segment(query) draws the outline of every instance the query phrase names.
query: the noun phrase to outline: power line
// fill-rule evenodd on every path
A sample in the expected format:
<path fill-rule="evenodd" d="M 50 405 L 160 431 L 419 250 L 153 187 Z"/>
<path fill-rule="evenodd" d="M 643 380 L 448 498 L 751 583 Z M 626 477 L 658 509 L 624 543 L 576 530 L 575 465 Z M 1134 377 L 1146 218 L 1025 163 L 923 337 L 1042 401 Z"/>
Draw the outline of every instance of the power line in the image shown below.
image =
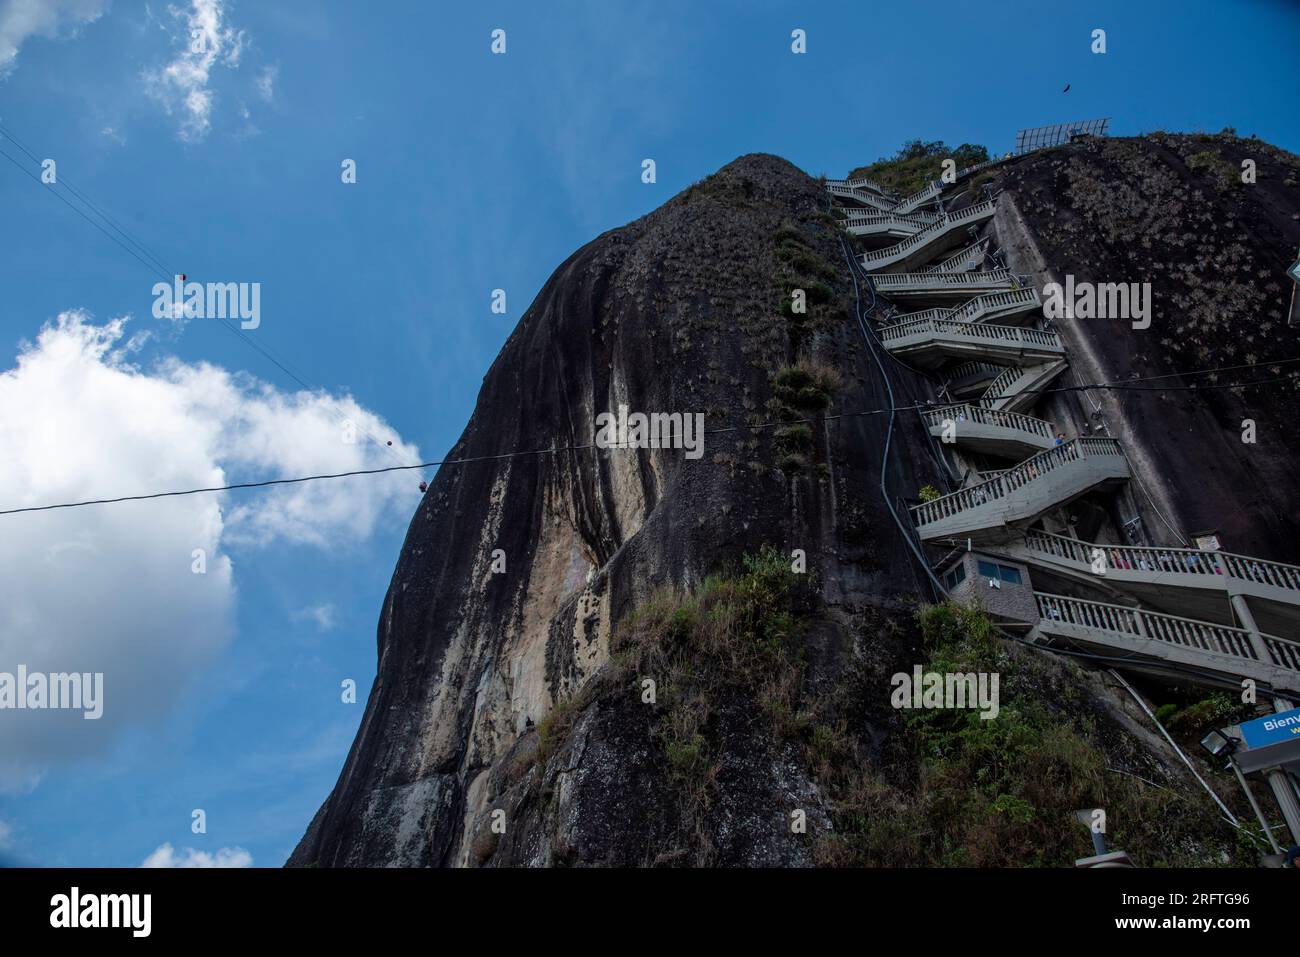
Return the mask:
<path fill-rule="evenodd" d="M 59 175 L 56 179 L 57 184 L 67 189 L 159 267 L 165 275 L 176 275 L 167 265 L 131 233 L 119 224 L 82 193 L 65 177 Z M 39 165 L 41 161 L 7 126 L 0 122 L 0 134 L 14 142 L 31 160 Z"/>
<path fill-rule="evenodd" d="M 469 464 L 515 457 L 590 450 L 598 447 L 594 442 L 535 450 L 520 450 L 489 455 L 386 467 L 234 484 L 177 491 L 161 492 L 38 506 L 32 506 L 0 510 L 0 516 L 22 513 L 172 497 L 292 484 L 390 472 Z M 893 406 L 794 419 L 784 419 L 740 425 L 726 426 L 703 430 L 702 435 L 714 435 L 836 420 L 900 412 L 942 408 L 915 403 L 911 405 Z M 1073 387 L 1069 389 L 1102 388 L 1122 388 L 1126 386 L 1098 383 Z M 1281 381 L 1294 381 L 1294 376 L 1240 384 L 1244 387 Z M 1220 370 L 1210 369 L 1198 374 L 1209 374 Z M 1139 389 L 1135 391 L 1164 391 L 1152 389 Z M 1208 388 L 1238 387 L 1221 385 Z"/>
<path fill-rule="evenodd" d="M 497 454 L 435 461 L 423 463 L 260 481 L 175 491 L 151 493 L 92 500 L 0 510 L 0 516 L 130 501 L 136 501 L 302 483 L 313 481 L 455 465 L 463 465 L 526 456 L 590 450 L 599 448 L 594 442 L 578 445 L 559 446 L 545 449 L 512 451 Z M 742 426 L 730 426 L 706 430 L 701 434 L 717 434 L 826 420 L 887 413 L 891 409 L 877 409 L 812 418 L 768 422 Z"/>
<path fill-rule="evenodd" d="M 1246 368 L 1263 368 L 1269 366 L 1278 366 L 1300 362 L 1300 357 L 1252 365 L 1242 365 L 1187 372 L 1180 372 L 1134 378 L 1110 383 L 1098 383 L 1043 389 L 1027 389 L 1015 394 L 1040 394 L 1060 392 L 1083 391 L 1092 389 L 1114 391 L 1159 392 L 1186 391 L 1210 391 L 1218 389 L 1248 388 L 1255 385 L 1296 380 L 1297 373 L 1264 379 L 1235 383 L 1215 383 L 1204 385 L 1134 387 L 1128 383 L 1150 381 L 1166 378 L 1216 374 L 1220 372 Z"/>
<path fill-rule="evenodd" d="M 56 179 L 55 184 L 47 184 L 7 153 L 0 149 L 0 154 L 45 190 L 50 192 L 66 205 L 148 269 L 170 282 L 180 274 L 167 268 L 160 258 L 134 237 L 64 179 Z M 284 359 L 268 346 L 264 347 L 246 335 L 242 329 L 231 320 L 217 317 L 217 325 L 242 340 L 294 381 L 300 387 L 309 392 L 316 391 L 314 387 L 288 365 L 288 360 Z M 63 185 L 153 261 L 148 262 L 95 221 L 58 191 L 48 186 Z M 30 158 L 39 165 L 40 161 L 6 126 L 0 124 L 0 133 L 12 141 Z M 355 428 L 378 446 L 387 450 L 389 455 L 396 457 L 396 452 L 357 423 L 352 423 Z M 349 420 L 341 417 L 338 422 L 345 425 Z"/>
<path fill-rule="evenodd" d="M 146 261 L 132 249 L 117 238 L 56 190 L 46 190 L 57 198 L 130 255 L 152 272 L 158 272 L 157 267 Z M 21 172 L 28 176 L 44 189 L 48 184 L 44 183 L 34 174 L 7 152 L 0 150 L 0 154 L 10 161 Z"/>
<path fill-rule="evenodd" d="M 593 449 L 593 444 L 541 450 L 510 452 L 492 456 L 401 465 L 382 468 L 305 476 L 185 490 L 0 510 L 0 516 L 20 513 L 274 486 L 363 475 L 455 465 L 511 457 Z M 1022 394 L 1042 394 L 1092 389 L 1144 391 L 1193 391 L 1226 388 L 1243 388 L 1292 380 L 1295 376 L 1284 376 L 1245 383 L 1138 388 L 1131 383 L 1168 378 L 1289 364 L 1300 359 L 1288 359 L 1268 363 L 1231 366 L 1185 373 L 1169 373 L 1130 379 L 1123 382 L 1024 390 Z M 170 280 L 174 276 L 156 255 L 64 179 L 62 184 L 154 263 L 147 261 L 56 190 L 50 190 L 57 198 L 148 269 Z M 816 419 L 797 419 L 705 430 L 703 434 L 714 434 L 885 413 L 891 414 L 891 427 L 886 438 L 886 460 L 892 428 L 892 416 L 899 411 L 927 408 L 923 405 L 897 406 L 892 401 L 889 408 L 821 416 Z M 253 348 L 305 390 L 314 391 L 313 387 L 276 355 L 244 334 L 238 326 L 219 320 L 218 325 L 231 332 Z M 0 124 L 0 131 L 37 164 L 41 161 L 6 127 Z M 40 186 L 48 185 L 5 151 L 0 150 L 0 154 Z M 857 283 L 853 257 L 846 252 L 856 293 Z M 872 296 L 871 310 L 876 306 L 875 290 L 868 280 L 867 287 Z M 379 441 L 361 426 L 360 431 L 379 446 Z M 865 338 L 868 330 L 859 314 L 858 320 Z M 389 445 L 380 445 L 391 454 L 396 454 Z M 893 396 L 887 374 L 884 382 Z"/>

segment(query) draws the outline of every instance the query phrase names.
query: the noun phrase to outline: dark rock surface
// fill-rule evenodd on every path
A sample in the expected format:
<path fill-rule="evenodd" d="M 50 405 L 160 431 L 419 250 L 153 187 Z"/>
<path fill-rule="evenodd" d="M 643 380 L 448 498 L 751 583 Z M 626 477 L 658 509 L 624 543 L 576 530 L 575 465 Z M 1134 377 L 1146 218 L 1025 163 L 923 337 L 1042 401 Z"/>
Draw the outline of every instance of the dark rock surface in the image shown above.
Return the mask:
<path fill-rule="evenodd" d="M 507 342 L 484 380 L 475 414 L 448 459 L 478 458 L 520 449 L 561 449 L 593 442 L 595 416 L 625 402 L 632 410 L 704 412 L 706 429 L 742 428 L 707 436 L 703 458 L 688 461 L 679 450 L 560 451 L 441 468 L 411 524 L 379 621 L 378 675 L 345 769 L 289 863 L 331 865 L 461 863 L 470 852 L 462 828 L 485 809 L 487 772 L 560 699 L 574 692 L 607 658 L 610 625 L 659 585 L 691 586 L 721 564 L 766 543 L 805 550 L 830 602 L 851 609 L 860 603 L 898 605 L 917 590 L 916 573 L 880 500 L 877 470 L 887 416 L 853 416 L 815 427 L 812 453 L 797 476 L 774 469 L 771 375 L 795 358 L 796 346 L 844 375 L 832 413 L 882 408 L 887 397 L 850 316 L 852 289 L 835 233 L 819 215 L 828 206 L 821 185 L 778 157 L 755 155 L 740 158 L 646 217 L 594 239 L 557 269 Z M 831 305 L 810 311 L 806 331 L 793 337 L 782 309 L 774 235 L 783 226 L 796 229 L 834 277 Z M 909 496 L 933 475 L 924 434 L 914 416 L 897 424 L 890 491 Z M 617 710 L 600 709 L 582 723 L 582 744 L 593 757 L 635 743 L 636 727 L 619 723 Z M 600 770 L 602 787 L 623 791 L 638 769 L 621 759 Z M 493 549 L 504 551 L 507 573 L 490 573 Z M 611 847 L 599 853 L 617 861 L 634 852 Z"/>
<path fill-rule="evenodd" d="M 765 544 L 806 551 L 817 594 L 806 627 L 803 697 L 830 702 L 860 761 L 884 767 L 910 762 L 899 719 L 882 692 L 890 674 L 922 660 L 911 608 L 930 594 L 880 496 L 880 462 L 889 416 L 856 415 L 814 423 L 810 447 L 793 457 L 773 445 L 782 418 L 771 378 L 801 354 L 840 373 L 829 414 L 881 409 L 889 396 L 852 316 L 854 292 L 820 184 L 778 157 L 745 155 L 644 218 L 596 238 L 556 269 L 486 375 L 475 412 L 448 458 L 480 460 L 441 468 L 412 521 L 378 622 L 378 675 L 341 777 L 288 862 L 290 866 L 672 865 L 803 865 L 825 862 L 785 825 L 789 807 L 806 808 L 810 831 L 827 830 L 834 809 L 802 751 L 759 726 L 753 704 L 739 695 L 720 700 L 707 732 L 717 765 L 708 821 L 688 820 L 634 690 L 592 680 L 610 673 L 610 634 L 616 623 L 664 586 L 686 589 Z M 1129 411 L 1123 420 L 1150 455 L 1171 463 L 1161 504 L 1188 525 L 1221 527 L 1230 546 L 1295 560 L 1295 456 L 1229 448 L 1238 406 L 1183 396 L 1168 399 L 1174 422 Z M 1112 685 L 1052 660 L 1044 688 L 1075 687 L 1103 749 L 1116 764 L 1171 783 L 1185 773 L 1165 743 L 1142 729 Z M 1012 166 L 1001 183 L 1053 262 L 1100 261 L 1101 251 L 1072 253 L 1044 222 L 1066 223 L 1067 212 L 1046 207 L 1087 189 L 1093 154 L 1074 147 Z M 634 411 L 703 412 L 710 433 L 698 461 L 672 449 L 592 450 L 595 416 L 622 403 Z M 942 480 L 917 416 L 898 415 L 886 483 L 894 501 Z M 1166 369 L 1167 313 L 1138 342 L 1110 341 L 1092 374 L 1115 377 Z M 786 317 L 789 287 L 817 280 L 829 293 L 806 317 Z M 930 382 L 889 365 L 898 405 L 931 398 Z M 1295 243 L 1294 223 L 1272 215 L 1268 249 Z M 781 235 L 796 235 L 807 252 L 795 266 L 777 254 Z M 1194 442 L 1224 450 L 1211 468 Z M 488 826 L 499 809 L 510 823 L 502 836 Z M 1228 512 L 1262 509 L 1264 526 Z M 1231 229 L 1249 229 L 1256 212 L 1242 211 Z M 1065 185 L 1059 163 L 1084 164 Z M 1236 501 L 1189 503 L 1196 495 L 1227 496 Z M 498 548 L 506 571 L 491 571 Z M 538 454 L 495 458 L 524 448 Z M 552 723 L 545 743 L 536 726 Z"/>
<path fill-rule="evenodd" d="M 993 184 L 1007 190 L 1037 249 L 1016 249 L 1014 266 L 1044 282 L 1064 282 L 1066 274 L 1088 282 L 1151 282 L 1153 305 L 1150 328 L 1134 329 L 1129 321 L 1093 318 L 1059 319 L 1056 324 L 1070 351 L 1071 367 L 1060 386 L 1163 376 L 1136 384 L 1153 392 L 1097 391 L 1062 397 L 1054 409 L 1060 421 L 1097 422 L 1093 400 L 1141 470 L 1142 484 L 1133 498 L 1153 539 L 1174 545 L 1175 529 L 1183 536 L 1217 530 L 1226 550 L 1300 564 L 1300 486 L 1294 424 L 1300 420 L 1300 379 L 1240 391 L 1225 386 L 1287 375 L 1300 353 L 1300 330 L 1285 321 L 1293 285 L 1286 272 L 1300 250 L 1300 158 L 1259 141 L 1234 137 L 1155 134 L 1149 137 L 1103 139 L 1045 151 L 1009 165 Z M 1184 376 L 1175 374 L 1228 366 L 1254 366 L 1210 376 Z M 1257 181 L 1247 185 L 1239 179 L 1244 159 L 1255 160 Z M 1242 442 L 1244 420 L 1254 421 L 1257 442 Z M 1000 226 L 1013 219 L 1000 209 Z"/>

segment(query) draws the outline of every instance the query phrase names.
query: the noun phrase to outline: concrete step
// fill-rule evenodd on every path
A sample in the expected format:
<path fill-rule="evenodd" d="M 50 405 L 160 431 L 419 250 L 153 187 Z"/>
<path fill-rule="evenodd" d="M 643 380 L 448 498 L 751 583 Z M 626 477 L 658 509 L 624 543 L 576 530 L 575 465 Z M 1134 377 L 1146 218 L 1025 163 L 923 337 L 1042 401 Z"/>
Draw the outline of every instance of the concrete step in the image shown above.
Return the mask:
<path fill-rule="evenodd" d="M 1027 524 L 1091 491 L 1115 485 L 1130 478 L 1127 460 L 1117 440 L 1084 436 L 1047 449 L 981 483 L 911 507 L 912 522 L 921 538 L 927 541 L 968 538 L 985 544 L 1015 540 Z"/>

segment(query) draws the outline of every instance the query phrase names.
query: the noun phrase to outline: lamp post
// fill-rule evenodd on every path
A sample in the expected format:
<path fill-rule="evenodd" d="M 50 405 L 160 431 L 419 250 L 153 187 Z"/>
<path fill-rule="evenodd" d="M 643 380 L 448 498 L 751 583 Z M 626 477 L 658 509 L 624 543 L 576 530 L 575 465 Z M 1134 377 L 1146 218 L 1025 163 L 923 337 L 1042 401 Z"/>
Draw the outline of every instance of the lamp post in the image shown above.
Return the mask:
<path fill-rule="evenodd" d="M 1089 829 L 1095 852 L 1092 856 L 1076 860 L 1075 867 L 1083 869 L 1106 868 L 1130 868 L 1134 866 L 1126 851 L 1120 850 L 1107 852 L 1104 834 L 1104 825 L 1105 815 L 1104 810 L 1096 808 L 1086 808 L 1075 811 L 1076 819 Z"/>
<path fill-rule="evenodd" d="M 1218 730 L 1212 730 L 1200 741 L 1201 747 L 1214 757 L 1226 757 L 1227 766 L 1231 768 L 1248 800 L 1274 853 L 1281 855 L 1282 851 L 1276 840 L 1245 778 L 1233 757 L 1239 743 L 1236 739 L 1229 736 Z"/>

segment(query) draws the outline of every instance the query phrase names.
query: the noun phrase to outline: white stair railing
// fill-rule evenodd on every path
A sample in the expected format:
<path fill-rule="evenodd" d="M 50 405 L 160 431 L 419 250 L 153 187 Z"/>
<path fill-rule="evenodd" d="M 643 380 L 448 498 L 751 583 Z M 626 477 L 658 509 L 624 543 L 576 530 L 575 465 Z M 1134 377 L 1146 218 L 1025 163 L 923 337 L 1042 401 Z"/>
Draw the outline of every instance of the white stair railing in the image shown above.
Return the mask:
<path fill-rule="evenodd" d="M 1021 431 L 1044 438 L 1051 439 L 1054 435 L 1052 423 L 1038 418 L 1018 413 L 993 410 L 966 403 L 961 403 L 928 410 L 923 413 L 924 419 L 930 427 L 939 427 L 949 420 L 957 424 L 960 431 L 960 423 L 967 421 L 983 425 L 992 426 Z"/>
<path fill-rule="evenodd" d="M 904 288 L 957 288 L 973 286 L 991 286 L 1003 283 L 1010 284 L 1014 278 L 1008 269 L 996 269 L 961 273 L 930 271 L 879 274 L 871 279 L 878 290 L 886 291 Z"/>
<path fill-rule="evenodd" d="M 879 334 L 882 342 L 887 343 L 915 335 L 929 333 L 962 339 L 1035 346 L 1056 350 L 1061 350 L 1060 339 L 1055 333 L 1028 328 L 951 320 L 937 314 L 946 314 L 950 310 L 927 310 L 918 315 L 923 317 L 903 321 L 881 328 Z"/>
<path fill-rule="evenodd" d="M 1023 370 L 1018 366 L 1009 366 L 991 382 L 979 399 L 980 404 L 986 407 L 1007 395 L 1010 388 L 1023 374 Z"/>
<path fill-rule="evenodd" d="M 932 181 L 924 187 L 899 201 L 897 208 L 902 212 L 906 212 L 933 199 L 942 192 L 943 184 L 939 181 Z"/>
<path fill-rule="evenodd" d="M 910 507 L 914 522 L 918 527 L 947 518 L 1007 497 L 1026 485 L 1042 478 L 1049 473 L 1068 465 L 1088 458 L 1111 457 L 1123 458 L 1123 452 L 1117 440 L 1107 438 L 1081 437 L 1040 452 L 989 480 Z"/>
<path fill-rule="evenodd" d="M 1006 371 L 1007 367 L 984 360 L 969 360 L 953 368 L 947 377 L 945 384 L 947 386 L 968 378 L 988 376 L 995 379 Z"/>
<path fill-rule="evenodd" d="M 868 204 L 878 210 L 885 212 L 892 211 L 896 205 L 893 201 L 870 192 L 854 189 L 850 187 L 829 185 L 827 190 L 834 196 L 849 199 Z M 840 206 L 839 209 L 851 209 L 854 207 Z"/>
<path fill-rule="evenodd" d="M 943 272 L 954 271 L 961 267 L 966 266 L 973 261 L 977 264 L 983 261 L 990 240 L 986 237 L 932 266 L 923 267 L 918 271 L 925 272 Z"/>
<path fill-rule="evenodd" d="M 844 180 L 827 180 L 826 182 L 828 187 L 838 186 L 853 189 L 866 189 L 887 196 L 891 195 L 890 191 L 881 185 L 871 180 L 864 178 Z"/>
<path fill-rule="evenodd" d="M 952 309 L 941 307 L 935 307 L 928 309 L 905 313 L 899 315 L 896 322 L 886 326 L 881 330 L 890 329 L 902 324 L 909 324 L 933 319 L 938 320 L 951 320 L 953 311 Z"/>
<path fill-rule="evenodd" d="M 846 210 L 845 222 L 849 226 L 887 225 L 902 226 L 914 229 L 920 229 L 931 225 L 937 221 L 937 214 L 916 213 L 904 215 L 887 212 L 882 213 L 869 210 Z"/>
<path fill-rule="evenodd" d="M 862 254 L 860 260 L 867 269 L 874 264 L 882 264 L 890 262 L 952 229 L 993 213 L 995 206 L 994 202 L 989 201 L 971 206 L 957 212 L 946 214 L 937 221 L 915 235 L 883 249 Z"/>
<path fill-rule="evenodd" d="M 983 294 L 954 309 L 952 319 L 960 321 L 974 322 L 986 314 L 1014 307 L 1033 307 L 1038 305 L 1040 300 L 1036 289 L 1019 289 L 1004 292 Z"/>
<path fill-rule="evenodd" d="M 1045 593 L 1034 592 L 1043 624 L 1061 623 L 1095 631 L 1115 633 L 1137 638 L 1146 638 L 1203 652 L 1248 661 L 1258 661 L 1248 630 L 1122 606 Z M 1300 646 L 1286 640 L 1268 636 L 1266 646 L 1271 643 L 1283 651 L 1282 660 L 1273 663 L 1290 670 L 1299 670 L 1295 664 L 1285 662 Z"/>
<path fill-rule="evenodd" d="M 1088 543 L 1080 540 L 1042 531 L 1026 532 L 1025 547 L 1031 551 L 1092 568 L 1098 549 L 1108 568 L 1200 576 L 1220 577 L 1268 585 L 1289 591 L 1300 602 L 1300 566 L 1270 561 L 1228 552 L 1196 549 Z"/>

